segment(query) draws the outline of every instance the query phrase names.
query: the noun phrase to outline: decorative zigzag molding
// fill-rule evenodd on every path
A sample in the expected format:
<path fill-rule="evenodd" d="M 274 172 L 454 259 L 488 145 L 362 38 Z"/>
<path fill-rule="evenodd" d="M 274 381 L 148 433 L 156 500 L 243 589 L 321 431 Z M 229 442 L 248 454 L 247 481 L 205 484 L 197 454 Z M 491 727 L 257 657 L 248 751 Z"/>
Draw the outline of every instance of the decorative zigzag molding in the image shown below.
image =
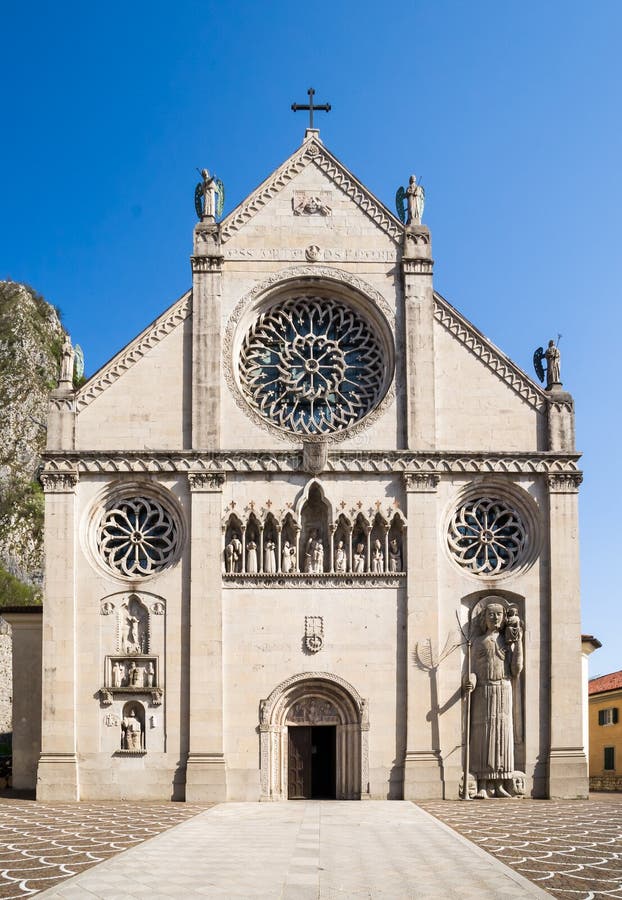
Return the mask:
<path fill-rule="evenodd" d="M 220 228 L 221 243 L 224 244 L 230 238 L 284 188 L 309 164 L 313 163 L 329 177 L 331 181 L 358 205 L 374 223 L 397 243 L 401 240 L 403 233 L 403 225 L 314 137 L 305 141 L 301 147 L 245 200 L 222 221 Z"/>
<path fill-rule="evenodd" d="M 528 376 L 496 347 L 441 296 L 435 293 L 435 319 L 460 341 L 492 371 L 518 394 L 531 406 L 539 412 L 544 412 L 548 398 L 543 390 L 530 380 Z"/>
<path fill-rule="evenodd" d="M 124 373 L 142 358 L 191 314 L 191 290 L 177 301 L 139 335 L 125 347 L 108 363 L 92 376 L 76 394 L 75 405 L 78 413 L 92 402 L 111 385 L 117 381 Z"/>
<path fill-rule="evenodd" d="M 302 450 L 280 451 L 222 450 L 208 454 L 191 451 L 110 451 L 47 451 L 44 455 L 45 461 L 44 476 L 112 473 L 153 474 L 186 473 L 190 474 L 231 472 L 244 473 L 280 472 L 285 473 L 304 472 Z M 580 454 L 543 452 L 525 453 L 450 452 L 416 453 L 409 451 L 350 451 L 330 448 L 326 468 L 327 472 L 371 473 L 381 475 L 408 473 L 459 475 L 503 474 L 508 475 L 573 475 L 579 472 L 578 465 Z"/>

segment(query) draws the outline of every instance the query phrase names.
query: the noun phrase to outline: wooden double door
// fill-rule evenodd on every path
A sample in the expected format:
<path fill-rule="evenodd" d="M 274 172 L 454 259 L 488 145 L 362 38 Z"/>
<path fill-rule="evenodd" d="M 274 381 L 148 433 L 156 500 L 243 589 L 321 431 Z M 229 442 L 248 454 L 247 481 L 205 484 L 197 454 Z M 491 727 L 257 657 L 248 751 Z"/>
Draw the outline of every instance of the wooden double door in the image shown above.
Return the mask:
<path fill-rule="evenodd" d="M 288 728 L 288 799 L 336 799 L 336 726 L 290 726 Z"/>

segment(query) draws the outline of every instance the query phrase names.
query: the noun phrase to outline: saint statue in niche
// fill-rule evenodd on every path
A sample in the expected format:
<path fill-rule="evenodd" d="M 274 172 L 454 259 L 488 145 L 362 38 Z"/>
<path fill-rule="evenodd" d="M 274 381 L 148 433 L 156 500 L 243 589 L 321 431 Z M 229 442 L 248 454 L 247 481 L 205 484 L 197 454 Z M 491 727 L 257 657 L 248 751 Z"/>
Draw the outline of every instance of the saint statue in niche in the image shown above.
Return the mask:
<path fill-rule="evenodd" d="M 112 679 L 113 687 L 121 687 L 125 676 L 125 668 L 121 662 L 117 661 L 112 668 Z"/>
<path fill-rule="evenodd" d="M 335 572 L 342 573 L 346 572 L 347 564 L 347 559 L 343 541 L 339 541 L 336 548 L 335 555 Z"/>
<path fill-rule="evenodd" d="M 293 549 L 290 545 L 288 540 L 285 540 L 282 548 L 281 557 L 282 555 L 281 564 L 281 569 L 283 573 L 289 573 L 292 569 L 292 549 Z"/>
<path fill-rule="evenodd" d="M 230 541 L 225 548 L 225 562 L 226 572 L 230 574 L 240 571 L 240 567 L 242 554 L 242 543 L 237 535 L 233 535 Z"/>
<path fill-rule="evenodd" d="M 250 574 L 254 574 L 258 572 L 257 544 L 253 540 L 247 541 L 247 562 L 246 571 Z"/>
<path fill-rule="evenodd" d="M 401 549 L 400 544 L 397 538 L 392 538 L 389 543 L 389 572 L 394 573 L 402 571 L 402 566 Z"/>
<path fill-rule="evenodd" d="M 382 550 L 382 546 L 380 540 L 376 539 L 373 546 L 372 552 L 371 565 L 372 573 L 378 574 L 384 572 L 384 554 Z"/>
<path fill-rule="evenodd" d="M 363 543 L 357 543 L 354 555 L 353 556 L 353 572 L 359 574 L 365 572 L 365 547 Z"/>
<path fill-rule="evenodd" d="M 149 662 L 147 666 L 146 673 L 147 687 L 154 687 L 155 673 L 154 666 L 152 662 Z"/>
<path fill-rule="evenodd" d="M 140 751 L 142 748 L 142 727 L 140 722 L 136 716 L 134 710 L 130 710 L 127 716 L 123 719 L 121 727 L 122 729 L 122 748 L 126 750 L 135 751 Z"/>
<path fill-rule="evenodd" d="M 129 679 L 129 686 L 134 687 L 143 687 L 143 674 L 142 669 L 138 668 L 135 662 L 132 662 L 128 673 Z"/>
<path fill-rule="evenodd" d="M 322 573 L 324 569 L 323 561 L 324 555 L 324 549 L 322 541 L 319 538 L 317 530 L 313 530 L 306 543 L 305 552 L 304 571 L 307 573 Z"/>
<path fill-rule="evenodd" d="M 274 541 L 268 540 L 264 546 L 264 572 L 268 574 L 272 574 L 276 573 L 276 545 Z"/>
<path fill-rule="evenodd" d="M 120 611 L 121 652 L 128 655 L 148 652 L 148 612 L 136 596 L 131 596 L 127 604 L 123 604 Z"/>
<path fill-rule="evenodd" d="M 506 608 L 496 597 L 484 605 L 474 624 L 479 633 L 472 641 L 472 670 L 464 679 L 464 690 L 472 692 L 470 732 L 470 770 L 477 781 L 476 798 L 482 799 L 492 796 L 511 797 L 505 785 L 511 788 L 514 774 L 514 743 L 515 739 L 513 691 L 523 667 L 523 631 L 516 607 Z"/>

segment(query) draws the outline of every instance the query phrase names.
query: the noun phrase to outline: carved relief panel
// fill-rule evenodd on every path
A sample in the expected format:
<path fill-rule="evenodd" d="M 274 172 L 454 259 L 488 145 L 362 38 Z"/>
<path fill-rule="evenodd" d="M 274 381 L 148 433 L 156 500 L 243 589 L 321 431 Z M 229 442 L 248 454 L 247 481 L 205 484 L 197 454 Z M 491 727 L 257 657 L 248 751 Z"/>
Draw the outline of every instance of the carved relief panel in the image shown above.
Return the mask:
<path fill-rule="evenodd" d="M 100 602 L 100 644 L 102 655 L 102 678 L 99 688 L 100 707 L 103 713 L 100 734 L 101 749 L 115 755 L 141 755 L 150 750 L 162 752 L 165 748 L 163 703 L 164 697 L 164 659 L 166 612 L 166 600 L 146 592 L 133 591 L 110 595 Z"/>

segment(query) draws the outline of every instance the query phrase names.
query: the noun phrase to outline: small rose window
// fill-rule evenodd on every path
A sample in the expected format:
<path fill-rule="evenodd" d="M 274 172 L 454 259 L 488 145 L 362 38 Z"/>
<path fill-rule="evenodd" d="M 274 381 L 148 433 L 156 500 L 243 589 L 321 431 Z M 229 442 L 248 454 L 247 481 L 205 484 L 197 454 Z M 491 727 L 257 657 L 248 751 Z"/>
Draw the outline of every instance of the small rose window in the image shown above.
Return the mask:
<path fill-rule="evenodd" d="M 172 514 L 159 502 L 152 498 L 134 497 L 115 501 L 109 504 L 101 519 L 97 532 L 97 547 L 106 565 L 116 573 L 128 577 L 153 575 L 170 565 L 176 558 L 180 543 L 178 526 Z"/>
<path fill-rule="evenodd" d="M 527 540 L 525 526 L 518 512 L 501 499 L 486 497 L 481 497 L 464 502 L 455 512 L 450 521 L 447 540 L 451 555 L 460 566 L 478 575 L 488 576 L 506 573 L 522 562 Z"/>

